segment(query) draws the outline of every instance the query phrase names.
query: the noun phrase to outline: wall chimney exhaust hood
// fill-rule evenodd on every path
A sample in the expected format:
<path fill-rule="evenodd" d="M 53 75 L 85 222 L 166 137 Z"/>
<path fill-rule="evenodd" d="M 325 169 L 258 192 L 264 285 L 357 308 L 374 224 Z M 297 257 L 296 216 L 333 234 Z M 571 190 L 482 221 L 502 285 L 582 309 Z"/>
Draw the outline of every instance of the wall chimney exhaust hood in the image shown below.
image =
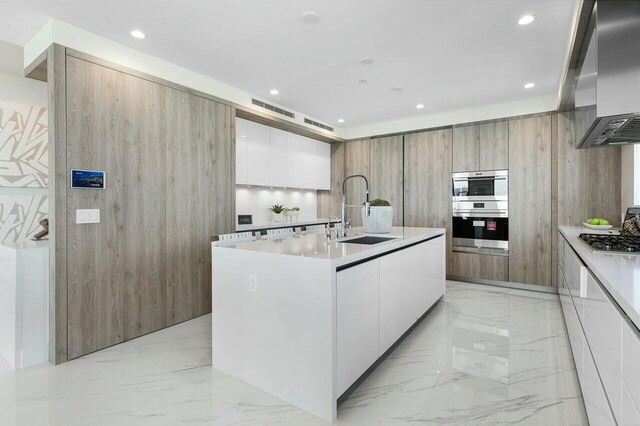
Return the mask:
<path fill-rule="evenodd" d="M 597 0 L 594 9 L 584 42 L 589 44 L 582 51 L 575 91 L 575 110 L 586 110 L 584 122 L 576 123 L 576 133 L 579 148 L 640 143 L 640 0 Z"/>

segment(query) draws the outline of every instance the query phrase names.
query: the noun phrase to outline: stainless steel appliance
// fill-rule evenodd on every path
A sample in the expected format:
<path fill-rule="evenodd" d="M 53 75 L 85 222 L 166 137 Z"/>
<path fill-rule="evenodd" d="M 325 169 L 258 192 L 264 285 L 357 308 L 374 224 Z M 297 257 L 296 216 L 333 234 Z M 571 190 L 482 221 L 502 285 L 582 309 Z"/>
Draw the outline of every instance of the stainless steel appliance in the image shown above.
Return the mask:
<path fill-rule="evenodd" d="M 453 201 L 508 201 L 508 170 L 491 171 L 459 172 L 453 174 Z"/>
<path fill-rule="evenodd" d="M 637 93 L 640 89 L 640 0 L 608 1 L 596 1 L 575 70 L 577 75 L 575 90 L 575 109 L 586 110 L 585 123 L 576 123 L 576 136 L 579 148 L 584 148 L 632 143 L 640 143 L 640 97 Z"/>
<path fill-rule="evenodd" d="M 453 173 L 453 250 L 457 251 L 501 255 L 508 255 L 508 173 L 505 169 L 496 171 L 485 171 L 458 173 Z"/>
<path fill-rule="evenodd" d="M 636 255 L 640 254 L 640 237 L 636 236 L 627 236 L 607 234 L 593 234 L 583 233 L 578 236 L 596 252 L 619 254 L 632 254 Z"/>

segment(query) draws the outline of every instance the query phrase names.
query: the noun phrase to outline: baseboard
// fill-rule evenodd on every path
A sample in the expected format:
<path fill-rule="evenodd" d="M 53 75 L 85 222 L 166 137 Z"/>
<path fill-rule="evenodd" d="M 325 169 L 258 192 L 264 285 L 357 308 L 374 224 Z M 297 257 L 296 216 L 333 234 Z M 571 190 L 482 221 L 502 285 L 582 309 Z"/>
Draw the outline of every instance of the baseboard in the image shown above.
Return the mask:
<path fill-rule="evenodd" d="M 558 294 L 557 287 L 546 286 L 521 283 L 500 281 L 480 279 L 469 277 L 463 277 L 452 275 L 447 275 L 447 280 L 466 282 L 477 284 L 487 285 L 508 288 L 553 294 Z"/>

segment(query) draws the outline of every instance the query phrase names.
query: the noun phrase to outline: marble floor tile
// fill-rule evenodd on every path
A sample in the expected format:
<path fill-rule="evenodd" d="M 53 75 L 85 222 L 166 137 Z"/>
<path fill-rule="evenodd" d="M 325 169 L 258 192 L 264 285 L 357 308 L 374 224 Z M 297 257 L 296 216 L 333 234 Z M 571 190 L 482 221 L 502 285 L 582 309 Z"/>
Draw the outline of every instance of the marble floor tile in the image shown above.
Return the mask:
<path fill-rule="evenodd" d="M 341 425 L 584 425 L 588 424 L 557 295 L 448 281 L 446 296 L 380 363 L 340 405 L 336 424 Z M 250 385 L 211 368 L 211 316 L 207 315 L 86 356 L 56 367 L 46 364 L 14 372 L 0 358 L 0 425 L 172 425 L 176 424 L 235 425 L 288 425 L 319 426 L 327 423 Z"/>

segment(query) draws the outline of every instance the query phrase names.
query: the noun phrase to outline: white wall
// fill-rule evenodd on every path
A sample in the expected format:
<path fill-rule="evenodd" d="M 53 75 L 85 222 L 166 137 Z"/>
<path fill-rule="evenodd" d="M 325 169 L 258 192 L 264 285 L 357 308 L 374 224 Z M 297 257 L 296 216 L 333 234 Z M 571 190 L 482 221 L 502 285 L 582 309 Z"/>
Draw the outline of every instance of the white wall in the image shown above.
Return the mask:
<path fill-rule="evenodd" d="M 253 223 L 259 225 L 268 224 L 270 220 L 268 208 L 275 204 L 282 204 L 286 207 L 300 207 L 299 221 L 317 219 L 317 198 L 316 191 L 308 190 L 276 189 L 272 189 L 261 187 L 244 187 L 238 186 L 236 189 L 236 215 L 249 214 L 253 215 Z"/>

